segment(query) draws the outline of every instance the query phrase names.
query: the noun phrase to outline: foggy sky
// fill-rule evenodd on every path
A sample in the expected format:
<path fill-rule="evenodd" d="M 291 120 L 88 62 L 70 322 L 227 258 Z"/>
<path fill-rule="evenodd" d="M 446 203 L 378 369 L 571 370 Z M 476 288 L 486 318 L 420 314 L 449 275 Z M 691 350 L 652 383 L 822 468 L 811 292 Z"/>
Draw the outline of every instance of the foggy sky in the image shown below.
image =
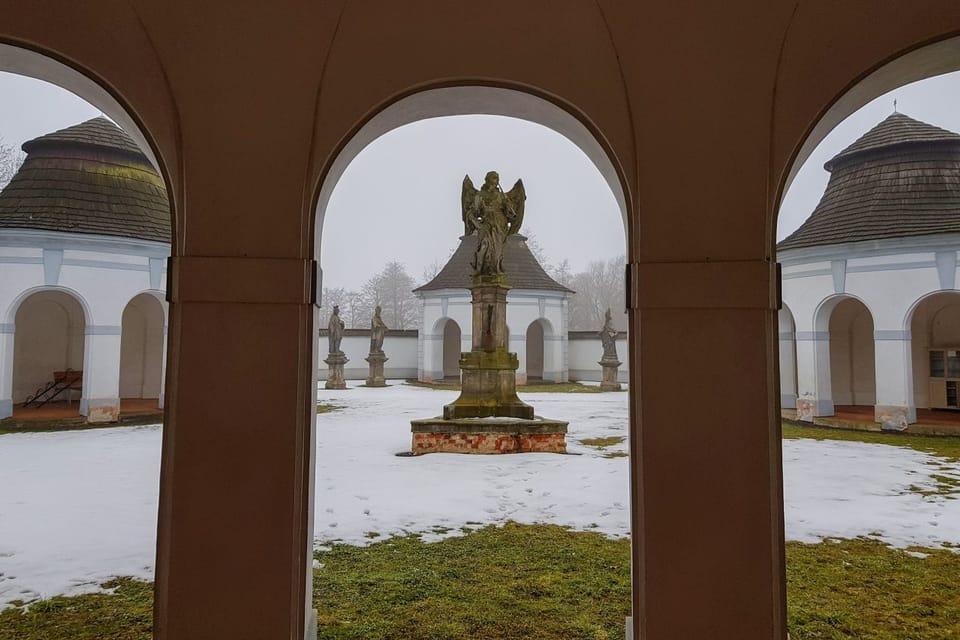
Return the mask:
<path fill-rule="evenodd" d="M 552 263 L 568 258 L 573 271 L 582 270 L 590 261 L 612 258 L 626 251 L 623 221 L 612 194 L 596 168 L 579 149 L 563 137 L 537 124 L 495 116 L 461 116 L 420 121 L 393 131 L 374 141 L 355 158 L 333 191 L 324 225 L 321 256 L 325 286 L 357 288 L 389 259 L 403 262 L 414 279 L 421 282 L 424 268 L 436 261 L 445 261 L 462 231 L 459 202 L 462 177 L 468 173 L 478 187 L 488 170 L 498 170 L 505 191 L 522 177 L 528 196 L 524 226 L 532 231 Z M 784 197 L 778 224 L 778 240 L 789 234 L 809 215 L 822 194 L 829 177 L 822 164 L 893 112 L 894 97 L 900 113 L 960 133 L 960 71 L 905 86 L 876 99 L 838 125 L 811 154 Z M 40 81 L 0 72 L 0 136 L 5 144 L 20 144 L 29 139 L 101 115 L 98 110 L 68 92 Z"/>

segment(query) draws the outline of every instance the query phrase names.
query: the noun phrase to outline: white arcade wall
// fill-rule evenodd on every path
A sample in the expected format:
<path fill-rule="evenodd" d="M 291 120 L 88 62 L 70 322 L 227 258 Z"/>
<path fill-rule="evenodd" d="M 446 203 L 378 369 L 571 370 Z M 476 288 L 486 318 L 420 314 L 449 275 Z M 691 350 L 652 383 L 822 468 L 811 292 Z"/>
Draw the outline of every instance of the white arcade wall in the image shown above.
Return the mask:
<path fill-rule="evenodd" d="M 418 372 L 418 362 L 422 361 L 418 352 L 419 339 L 417 330 L 389 331 L 384 341 L 384 351 L 389 359 L 385 366 L 385 376 L 390 379 L 418 379 L 422 381 L 439 381 L 445 378 L 459 378 L 458 363 L 461 349 L 470 350 L 469 342 L 464 346 L 458 327 L 454 321 L 444 320 L 440 335 L 446 335 L 445 345 L 433 353 L 443 364 L 442 373 L 434 372 L 432 377 L 427 378 Z M 571 381 L 601 381 L 601 372 L 599 361 L 602 355 L 602 344 L 596 331 L 575 331 L 568 334 L 568 362 Z M 364 359 L 369 353 L 369 330 L 355 330 L 349 329 L 344 332 L 341 348 L 350 360 L 344 368 L 345 378 L 349 380 L 364 380 L 368 374 L 368 365 Z M 626 361 L 627 333 L 621 332 L 617 338 L 617 349 L 622 362 L 619 372 L 619 380 L 625 383 L 629 381 L 629 369 Z M 325 330 L 321 330 L 320 339 L 321 367 L 318 372 L 320 382 L 325 381 L 328 371 L 322 360 L 329 348 Z M 553 365 L 544 354 L 534 356 L 542 359 L 544 370 Z M 535 353 L 536 348 L 527 340 L 520 346 Z M 542 366 L 537 361 L 525 360 L 533 367 Z M 511 350 L 515 349 L 515 341 L 511 341 Z M 438 342 L 445 343 L 442 337 Z M 534 378 L 531 383 L 540 381 Z"/>
<path fill-rule="evenodd" d="M 164 301 L 166 260 L 170 251 L 166 243 L 114 237 L 31 230 L 6 229 L 0 238 L 0 263 L 4 264 L 0 286 L 0 419 L 13 415 L 14 407 L 53 377 L 53 372 L 69 368 L 84 371 L 78 411 L 91 422 L 111 422 L 119 417 L 120 398 L 155 398 L 162 408 L 167 307 Z"/>

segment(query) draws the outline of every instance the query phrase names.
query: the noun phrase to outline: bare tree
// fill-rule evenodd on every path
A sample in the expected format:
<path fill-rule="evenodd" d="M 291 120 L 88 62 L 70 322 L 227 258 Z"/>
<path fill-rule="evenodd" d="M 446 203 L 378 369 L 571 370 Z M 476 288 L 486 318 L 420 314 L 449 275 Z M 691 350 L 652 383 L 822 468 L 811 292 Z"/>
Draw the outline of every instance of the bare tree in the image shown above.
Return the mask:
<path fill-rule="evenodd" d="M 419 303 L 412 290 L 416 285 L 401 262 L 393 262 L 386 264 L 383 270 L 365 283 L 361 292 L 367 324 L 372 316 L 375 305 L 382 306 L 383 321 L 392 329 L 405 329 L 416 328 L 419 320 Z"/>
<path fill-rule="evenodd" d="M 567 285 L 577 293 L 570 299 L 569 322 L 570 328 L 576 330 L 587 330 L 598 329 L 604 323 L 604 315 L 607 308 L 611 308 L 614 325 L 619 329 L 626 329 L 624 268 L 626 256 L 622 255 L 606 261 L 595 261 L 590 263 L 586 271 L 573 275 Z"/>
<path fill-rule="evenodd" d="M 534 233 L 529 227 L 521 228 L 521 235 L 526 236 L 526 243 L 531 252 L 545 271 L 551 272 L 551 264 L 542 246 L 539 242 Z"/>
<path fill-rule="evenodd" d="M 14 146 L 5 144 L 3 138 L 0 136 L 0 190 L 6 187 L 12 179 L 23 162 L 25 155 L 22 151 Z"/>

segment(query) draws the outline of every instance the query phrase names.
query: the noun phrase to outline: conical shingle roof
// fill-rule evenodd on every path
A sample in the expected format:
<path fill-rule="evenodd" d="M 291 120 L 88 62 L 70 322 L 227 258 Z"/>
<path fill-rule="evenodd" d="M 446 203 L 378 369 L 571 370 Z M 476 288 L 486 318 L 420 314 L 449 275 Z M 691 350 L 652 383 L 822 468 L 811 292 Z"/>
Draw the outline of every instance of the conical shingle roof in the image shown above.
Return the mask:
<path fill-rule="evenodd" d="M 27 157 L 17 173 L 0 195 L 0 228 L 14 228 L 116 236 L 164 242 L 170 242 L 171 216 L 166 190 L 162 179 L 130 137 L 114 124 L 101 117 L 25 142 L 23 147 Z"/>
<path fill-rule="evenodd" d="M 960 135 L 895 113 L 880 123 L 825 164 L 831 176 L 823 196 L 809 218 L 794 232 L 778 244 L 779 250 L 901 237 L 960 232 Z"/>
<path fill-rule="evenodd" d="M 507 237 L 503 254 L 503 270 L 512 289 L 532 289 L 573 293 L 573 291 L 562 285 L 548 275 L 528 247 L 525 236 L 517 234 Z M 476 234 L 461 237 L 461 242 L 447 263 L 430 282 L 414 290 L 418 292 L 445 289 L 467 289 L 471 287 L 473 269 L 471 265 L 477 246 L 478 239 Z"/>

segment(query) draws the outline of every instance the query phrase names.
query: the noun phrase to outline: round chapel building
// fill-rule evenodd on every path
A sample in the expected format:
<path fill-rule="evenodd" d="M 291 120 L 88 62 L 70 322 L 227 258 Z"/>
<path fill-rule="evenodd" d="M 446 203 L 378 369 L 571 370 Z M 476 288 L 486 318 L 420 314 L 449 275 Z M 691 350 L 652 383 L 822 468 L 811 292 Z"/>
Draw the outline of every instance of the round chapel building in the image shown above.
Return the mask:
<path fill-rule="evenodd" d="M 960 138 L 958 134 L 894 113 L 824 164 L 831 176 L 822 199 L 804 224 L 778 244 L 778 259 L 782 266 L 783 307 L 779 314 L 782 408 L 795 410 L 797 419 L 810 422 L 837 415 L 876 421 L 882 429 L 903 430 L 913 423 L 954 416 L 938 410 L 960 409 L 960 294 L 957 277 L 957 253 L 960 248 Z"/>
<path fill-rule="evenodd" d="M 507 320 L 510 351 L 518 354 L 517 383 L 522 384 L 538 382 L 567 382 L 569 372 L 568 359 L 568 317 L 569 297 L 575 293 L 549 276 L 528 247 L 525 236 L 517 234 L 508 237 L 503 251 L 503 268 L 511 288 L 507 296 Z M 459 354 L 471 350 L 472 311 L 470 286 L 473 270 L 470 265 L 477 247 L 477 235 L 462 236 L 460 243 L 449 260 L 431 281 L 413 291 L 422 300 L 422 314 L 418 339 L 418 379 L 423 382 L 433 382 L 460 377 Z"/>
<path fill-rule="evenodd" d="M 163 180 L 131 138 L 106 118 L 96 118 L 24 143 L 26 158 L 18 172 L 0 195 L 0 261 L 3 267 L 0 296 L 0 419 L 25 414 L 41 405 L 85 416 L 88 422 L 116 422 L 123 406 L 162 408 L 166 330 L 165 276 L 170 238 L 170 210 Z"/>

